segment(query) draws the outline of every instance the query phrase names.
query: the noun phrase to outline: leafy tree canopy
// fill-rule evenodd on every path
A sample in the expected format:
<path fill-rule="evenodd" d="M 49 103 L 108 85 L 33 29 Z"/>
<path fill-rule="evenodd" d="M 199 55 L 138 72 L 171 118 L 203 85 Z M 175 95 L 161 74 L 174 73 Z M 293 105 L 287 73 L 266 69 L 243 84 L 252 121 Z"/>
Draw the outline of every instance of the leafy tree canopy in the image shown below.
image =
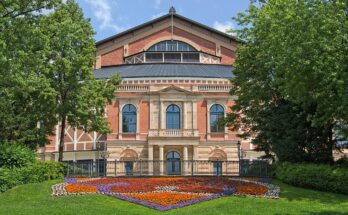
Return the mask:
<path fill-rule="evenodd" d="M 259 150 L 275 151 L 279 144 L 294 144 L 305 153 L 309 153 L 312 144 L 317 143 L 314 148 L 320 151 L 325 149 L 329 151 L 332 145 L 332 130 L 337 121 L 348 123 L 348 72 L 347 68 L 348 56 L 348 22 L 347 17 L 348 5 L 347 1 L 339 0 L 310 0 L 306 1 L 280 0 L 272 0 L 268 1 L 252 1 L 247 11 L 238 15 L 235 19 L 242 28 L 236 32 L 245 42 L 238 50 L 234 73 L 236 76 L 233 80 L 232 94 L 239 97 L 233 109 L 234 113 L 229 115 L 228 120 L 230 125 L 234 128 L 241 128 L 244 132 L 242 136 L 248 136 L 257 137 L 253 142 L 260 145 Z M 305 140 L 308 135 L 313 138 Z M 294 150 L 291 155 L 297 154 Z M 323 163 L 328 159 L 322 159 Z"/>

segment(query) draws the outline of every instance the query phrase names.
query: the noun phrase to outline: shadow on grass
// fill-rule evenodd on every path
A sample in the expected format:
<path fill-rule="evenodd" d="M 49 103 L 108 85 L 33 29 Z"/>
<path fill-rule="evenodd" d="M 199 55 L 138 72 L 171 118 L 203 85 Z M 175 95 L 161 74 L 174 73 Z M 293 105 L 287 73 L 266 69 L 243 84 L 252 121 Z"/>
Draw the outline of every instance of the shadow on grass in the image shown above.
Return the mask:
<path fill-rule="evenodd" d="M 275 180 L 274 183 L 275 184 L 281 187 L 281 193 L 280 197 L 286 199 L 290 201 L 315 201 L 321 203 L 328 203 L 332 204 L 347 203 L 348 201 L 348 195 L 319 191 L 315 190 L 302 188 L 289 185 L 285 184 L 278 180 Z M 346 212 L 342 214 L 348 214 L 348 212 Z"/>

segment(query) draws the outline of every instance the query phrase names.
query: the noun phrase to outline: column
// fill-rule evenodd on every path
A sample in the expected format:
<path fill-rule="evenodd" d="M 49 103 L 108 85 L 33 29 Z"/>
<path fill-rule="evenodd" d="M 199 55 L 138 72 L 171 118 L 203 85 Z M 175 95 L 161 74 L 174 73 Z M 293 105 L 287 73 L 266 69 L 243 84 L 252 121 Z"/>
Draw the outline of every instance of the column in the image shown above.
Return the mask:
<path fill-rule="evenodd" d="M 187 146 L 184 146 L 183 150 L 183 154 L 184 166 L 183 164 L 184 168 L 184 175 L 187 175 L 188 173 L 188 165 L 189 167 L 188 158 L 188 150 Z"/>
<path fill-rule="evenodd" d="M 163 175 L 164 169 L 164 148 L 163 146 L 159 146 L 159 158 L 160 162 L 159 166 L 160 170 L 160 175 Z"/>
<path fill-rule="evenodd" d="M 153 175 L 153 147 L 154 146 L 150 145 L 148 147 L 148 173 L 150 176 Z"/>
<path fill-rule="evenodd" d="M 119 132 L 118 139 L 122 139 L 122 110 L 120 107 L 119 112 L 119 119 L 118 117 L 119 123 Z M 118 106 L 121 107 L 121 105 Z"/>
<path fill-rule="evenodd" d="M 198 146 L 193 146 L 193 159 L 191 160 L 198 160 L 197 147 Z"/>
<path fill-rule="evenodd" d="M 187 129 L 187 124 L 186 120 L 187 116 L 186 106 L 186 102 L 182 102 L 182 126 L 181 128 L 183 129 Z"/>
<path fill-rule="evenodd" d="M 210 134 L 211 130 L 210 129 L 210 108 L 209 110 L 210 106 L 208 101 L 206 102 L 207 106 L 207 139 L 209 140 L 211 139 Z"/>
<path fill-rule="evenodd" d="M 224 133 L 224 139 L 227 140 L 228 138 L 228 128 L 229 127 L 225 126 Z M 227 101 L 225 106 L 224 109 L 224 115 L 225 119 L 227 116 L 227 112 L 228 104 L 227 106 L 228 101 Z"/>

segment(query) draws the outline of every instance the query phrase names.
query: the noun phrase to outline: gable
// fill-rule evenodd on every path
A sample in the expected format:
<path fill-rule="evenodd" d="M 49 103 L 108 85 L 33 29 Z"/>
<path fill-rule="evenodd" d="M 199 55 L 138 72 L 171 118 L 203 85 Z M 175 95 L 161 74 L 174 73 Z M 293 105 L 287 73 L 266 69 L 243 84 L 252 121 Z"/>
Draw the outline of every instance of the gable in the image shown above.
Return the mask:
<path fill-rule="evenodd" d="M 97 48 L 97 55 L 101 55 L 111 51 L 120 47 L 127 46 L 127 45 L 148 37 L 154 34 L 160 33 L 169 29 L 170 33 L 172 24 L 171 20 L 171 16 L 168 14 L 159 18 L 121 33 L 116 35 L 97 42 L 96 44 Z M 239 41 L 233 37 L 229 35 L 198 23 L 176 14 L 175 14 L 173 18 L 173 24 L 176 29 L 180 29 L 183 36 L 188 36 L 186 34 L 203 39 L 212 43 L 221 45 L 228 49 L 235 50 L 237 45 L 238 45 Z"/>

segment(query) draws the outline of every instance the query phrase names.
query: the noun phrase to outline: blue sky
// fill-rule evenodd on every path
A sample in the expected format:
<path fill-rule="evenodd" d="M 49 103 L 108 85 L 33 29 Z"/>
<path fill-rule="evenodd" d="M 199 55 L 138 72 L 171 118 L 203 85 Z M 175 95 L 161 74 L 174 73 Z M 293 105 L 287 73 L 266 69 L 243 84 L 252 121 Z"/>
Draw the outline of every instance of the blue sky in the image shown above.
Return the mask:
<path fill-rule="evenodd" d="M 138 25 L 167 13 L 172 4 L 175 8 L 177 13 L 186 17 L 215 28 L 222 31 L 232 28 L 236 28 L 236 24 L 231 18 L 238 13 L 246 10 L 250 0 L 76 0 L 84 12 L 86 17 L 91 19 L 91 23 L 96 33 L 95 38 L 98 42 L 100 40 Z"/>

